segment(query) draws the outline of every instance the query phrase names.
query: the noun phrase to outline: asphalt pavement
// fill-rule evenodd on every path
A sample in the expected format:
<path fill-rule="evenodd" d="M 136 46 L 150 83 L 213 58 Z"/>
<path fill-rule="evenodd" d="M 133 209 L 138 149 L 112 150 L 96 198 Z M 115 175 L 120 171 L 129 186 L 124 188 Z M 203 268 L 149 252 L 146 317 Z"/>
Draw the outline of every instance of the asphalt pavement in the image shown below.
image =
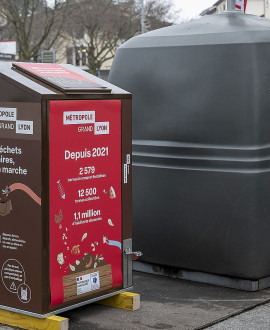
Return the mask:
<path fill-rule="evenodd" d="M 247 292 L 210 285 L 136 272 L 134 272 L 134 292 L 141 294 L 141 309 L 134 312 L 125 311 L 120 309 L 94 304 L 89 305 L 72 310 L 61 315 L 69 318 L 70 322 L 70 329 L 87 330 L 101 330 L 176 329 L 182 330 L 200 329 L 219 330 L 223 329 L 244 330 L 262 330 L 270 329 L 270 288 L 259 292 Z M 0 326 L 1 330 L 12 328 Z"/>
<path fill-rule="evenodd" d="M 70 329 L 90 329 L 117 330 L 121 329 L 125 330 L 142 329 L 202 329 L 250 309 L 270 301 L 270 289 L 252 293 L 210 285 L 176 279 L 160 276 L 134 272 L 134 292 L 141 294 L 141 310 L 134 312 L 130 312 L 99 305 L 90 305 L 74 310 L 67 312 L 63 316 L 70 318 Z M 265 328 L 260 327 L 251 329 L 270 329 L 266 326 Z M 218 329 L 227 329 L 223 327 Z"/>
<path fill-rule="evenodd" d="M 234 317 L 230 318 L 211 327 L 206 328 L 209 330 L 225 330 L 223 329 L 232 330 L 251 330 L 258 329 L 263 330 L 270 329 L 270 305 L 267 304 L 262 306 L 240 314 Z"/>

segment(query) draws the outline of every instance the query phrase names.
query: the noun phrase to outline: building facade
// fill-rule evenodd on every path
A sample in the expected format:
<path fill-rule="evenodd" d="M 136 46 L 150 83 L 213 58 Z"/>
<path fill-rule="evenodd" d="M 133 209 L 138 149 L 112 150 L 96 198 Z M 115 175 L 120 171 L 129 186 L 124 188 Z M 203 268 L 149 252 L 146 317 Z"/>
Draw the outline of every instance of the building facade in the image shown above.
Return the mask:
<path fill-rule="evenodd" d="M 249 14 L 256 15 L 261 17 L 270 18 L 270 0 L 248 0 L 247 2 L 246 13 Z M 227 10 L 227 1 L 225 0 L 219 0 L 211 7 L 208 8 L 201 13 L 202 16 L 217 13 L 219 13 L 225 10 Z"/>

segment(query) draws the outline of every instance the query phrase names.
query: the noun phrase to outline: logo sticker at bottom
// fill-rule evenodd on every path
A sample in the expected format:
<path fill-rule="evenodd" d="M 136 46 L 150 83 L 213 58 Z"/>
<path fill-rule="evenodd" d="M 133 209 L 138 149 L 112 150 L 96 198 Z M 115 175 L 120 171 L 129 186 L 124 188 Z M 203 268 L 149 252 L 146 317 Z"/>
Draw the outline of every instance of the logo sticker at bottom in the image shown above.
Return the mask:
<path fill-rule="evenodd" d="M 100 289 L 100 281 L 99 272 L 95 272 L 93 273 L 92 273 L 76 277 L 77 287 L 77 295 L 79 295 L 92 291 L 99 289 Z"/>

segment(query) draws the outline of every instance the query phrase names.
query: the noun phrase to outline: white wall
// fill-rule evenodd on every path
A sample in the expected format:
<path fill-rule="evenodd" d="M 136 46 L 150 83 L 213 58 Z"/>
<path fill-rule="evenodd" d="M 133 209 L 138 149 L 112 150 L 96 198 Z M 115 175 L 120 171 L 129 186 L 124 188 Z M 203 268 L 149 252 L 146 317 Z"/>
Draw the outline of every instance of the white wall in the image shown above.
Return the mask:
<path fill-rule="evenodd" d="M 247 3 L 246 12 L 247 14 L 251 14 L 259 16 L 264 16 L 264 4 L 265 0 L 248 0 Z"/>

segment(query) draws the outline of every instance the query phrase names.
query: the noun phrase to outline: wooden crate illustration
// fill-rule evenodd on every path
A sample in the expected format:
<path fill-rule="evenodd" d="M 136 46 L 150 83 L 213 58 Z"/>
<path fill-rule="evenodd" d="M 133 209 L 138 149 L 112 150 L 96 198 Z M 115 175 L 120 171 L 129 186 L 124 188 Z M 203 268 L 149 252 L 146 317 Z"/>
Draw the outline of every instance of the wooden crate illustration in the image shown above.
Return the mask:
<path fill-rule="evenodd" d="M 110 289 L 112 286 L 112 268 L 110 264 L 102 266 L 93 269 L 84 271 L 71 274 L 63 277 L 64 295 L 64 302 L 66 302 L 74 299 L 92 295 Z M 91 287 L 86 285 L 81 291 L 78 287 L 78 283 L 81 283 L 81 278 L 83 282 L 83 280 L 92 276 L 96 274 L 98 272 L 98 278 L 99 282 L 95 288 L 91 290 L 88 289 Z M 90 291 L 85 292 L 83 290 L 89 290 Z"/>
<path fill-rule="evenodd" d="M 0 204 L 0 216 L 4 216 L 8 215 L 12 211 L 12 207 L 11 200 L 7 200 L 9 201 L 1 201 Z"/>

